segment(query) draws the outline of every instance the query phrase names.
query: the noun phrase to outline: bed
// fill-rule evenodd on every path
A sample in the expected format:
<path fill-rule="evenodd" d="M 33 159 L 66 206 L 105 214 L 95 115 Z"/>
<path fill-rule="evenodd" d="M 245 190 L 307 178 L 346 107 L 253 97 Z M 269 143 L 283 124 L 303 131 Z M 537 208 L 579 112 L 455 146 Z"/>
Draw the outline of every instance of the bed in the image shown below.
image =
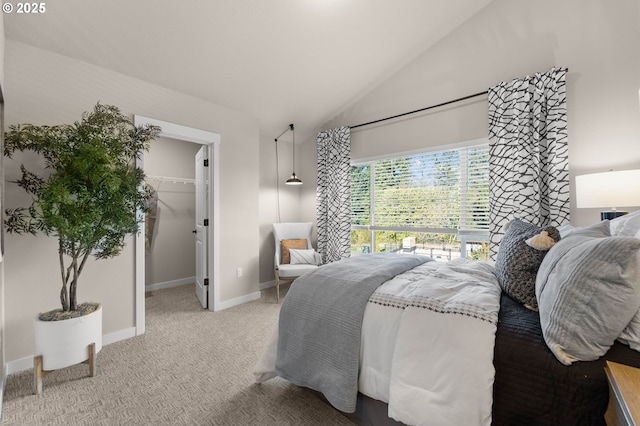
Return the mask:
<path fill-rule="evenodd" d="M 526 424 L 535 425 L 603 425 L 609 397 L 609 393 L 604 363 L 608 360 L 640 368 L 640 353 L 619 342 L 615 342 L 609 351 L 598 360 L 579 362 L 566 366 L 558 362 L 547 346 L 543 337 L 538 314 L 525 308 L 505 293 L 501 297 L 501 308 L 496 336 L 494 362 L 496 372 L 493 390 L 493 424 L 500 425 Z"/>
<path fill-rule="evenodd" d="M 494 264 L 461 259 L 443 264 L 421 256 L 372 254 L 359 256 L 322 267 L 295 281 L 283 303 L 279 327 L 254 372 L 259 383 L 276 375 L 319 392 L 330 404 L 365 424 L 462 424 L 603 425 L 608 402 L 608 388 L 604 366 L 606 359 L 640 368 L 640 352 L 616 341 L 593 361 L 566 361 L 558 351 L 552 352 L 543 332 L 547 319 L 507 292 L 497 278 Z M 640 282 L 635 274 L 637 298 L 628 309 L 637 311 L 640 304 Z M 569 347 L 564 356 L 574 354 Z"/>

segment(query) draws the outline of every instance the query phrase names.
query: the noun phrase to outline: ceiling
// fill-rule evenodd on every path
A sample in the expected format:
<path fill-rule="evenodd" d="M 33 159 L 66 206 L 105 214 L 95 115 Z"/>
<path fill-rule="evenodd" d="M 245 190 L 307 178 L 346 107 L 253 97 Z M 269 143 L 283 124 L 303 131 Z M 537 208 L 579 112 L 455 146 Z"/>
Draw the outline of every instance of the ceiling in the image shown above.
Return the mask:
<path fill-rule="evenodd" d="M 292 122 L 301 137 L 310 137 L 325 123 L 404 66 L 493 0 L 135 0 L 133 0 L 56 0 L 46 2 L 46 12 L 38 15 L 4 13 L 5 38 L 51 51 L 250 114 L 257 119 L 263 136 L 276 137 Z"/>

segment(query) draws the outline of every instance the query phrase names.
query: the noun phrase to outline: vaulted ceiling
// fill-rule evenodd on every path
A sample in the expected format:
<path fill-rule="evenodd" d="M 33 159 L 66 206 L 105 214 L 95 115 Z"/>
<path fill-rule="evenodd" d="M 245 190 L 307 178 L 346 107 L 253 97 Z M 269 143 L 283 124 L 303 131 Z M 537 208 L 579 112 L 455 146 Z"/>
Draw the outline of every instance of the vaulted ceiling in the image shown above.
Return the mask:
<path fill-rule="evenodd" d="M 276 136 L 291 122 L 296 123 L 296 130 L 307 136 L 426 50 L 493 0 L 122 0 L 57 0 L 45 2 L 46 12 L 39 14 L 4 13 L 5 38 L 58 53 L 250 114 L 258 120 L 263 136 Z"/>

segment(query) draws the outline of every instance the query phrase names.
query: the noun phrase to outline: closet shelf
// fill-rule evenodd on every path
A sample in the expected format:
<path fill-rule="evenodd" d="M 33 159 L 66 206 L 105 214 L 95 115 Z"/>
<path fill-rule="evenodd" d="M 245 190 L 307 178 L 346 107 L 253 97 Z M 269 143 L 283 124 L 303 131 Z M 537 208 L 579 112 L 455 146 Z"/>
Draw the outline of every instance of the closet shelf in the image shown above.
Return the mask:
<path fill-rule="evenodd" d="M 148 175 L 145 177 L 147 180 L 151 180 L 156 181 L 161 183 L 164 182 L 178 183 L 189 184 L 195 184 L 195 179 L 183 178 L 179 177 L 159 176 L 154 176 Z"/>

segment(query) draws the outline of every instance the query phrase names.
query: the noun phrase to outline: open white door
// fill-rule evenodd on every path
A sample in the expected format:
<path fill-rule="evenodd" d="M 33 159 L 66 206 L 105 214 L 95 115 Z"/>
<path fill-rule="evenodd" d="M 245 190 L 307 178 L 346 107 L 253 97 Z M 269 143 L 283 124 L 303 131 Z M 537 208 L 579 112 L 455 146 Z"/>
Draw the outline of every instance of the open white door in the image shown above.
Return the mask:
<path fill-rule="evenodd" d="M 196 280 L 196 294 L 204 309 L 208 307 L 208 258 L 207 230 L 208 222 L 208 183 L 206 169 L 208 166 L 208 145 L 203 145 L 195 156 L 195 189 L 196 201 L 195 228 Z"/>

